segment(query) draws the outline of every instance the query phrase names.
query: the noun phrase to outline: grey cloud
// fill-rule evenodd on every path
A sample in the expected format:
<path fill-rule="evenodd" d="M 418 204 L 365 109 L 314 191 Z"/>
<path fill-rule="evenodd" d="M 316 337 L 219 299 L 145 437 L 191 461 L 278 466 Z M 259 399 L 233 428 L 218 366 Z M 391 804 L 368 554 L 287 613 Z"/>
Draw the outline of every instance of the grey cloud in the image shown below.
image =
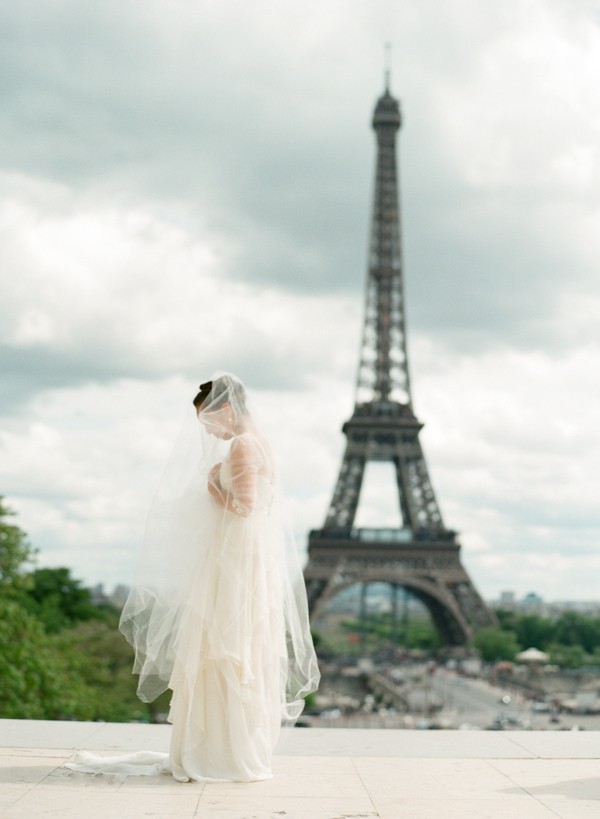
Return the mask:
<path fill-rule="evenodd" d="M 353 255 L 346 240 L 356 228 L 356 193 L 349 184 L 347 170 L 336 155 L 343 134 L 332 135 L 328 152 L 313 138 L 331 123 L 307 120 L 300 106 L 292 106 L 282 92 L 266 104 L 257 93 L 244 95 L 237 81 L 217 88 L 199 60 L 196 73 L 187 66 L 172 65 L 172 55 L 162 52 L 159 45 L 131 32 L 137 48 L 127 60 L 119 52 L 82 67 L 76 38 L 62 46 L 62 61 L 43 61 L 46 50 L 61 53 L 58 43 L 34 56 L 26 47 L 20 60 L 5 62 L 2 74 L 12 80 L 3 114 L 1 146 L 4 166 L 23 173 L 48 177 L 84 190 L 94 188 L 107 198 L 148 196 L 178 202 L 234 242 L 244 236 L 252 255 L 231 275 L 267 281 L 302 290 L 355 286 L 363 265 L 350 277 L 348 270 Z M 252 242 L 253 233 L 262 239 L 262 247 Z M 161 79 L 155 84 L 152 77 L 158 70 Z M 367 224 L 360 224 L 361 233 L 366 236 Z M 116 47 L 105 32 L 108 46 Z"/>
<path fill-rule="evenodd" d="M 25 404 L 40 397 L 45 391 L 95 383 L 106 383 L 126 377 L 151 378 L 155 374 L 150 366 L 142 360 L 133 360 L 125 349 L 110 349 L 109 345 L 95 347 L 81 346 L 64 349 L 52 349 L 45 347 L 16 348 L 3 345 L 0 349 L 0 370 L 2 374 L 2 390 L 0 396 L 0 414 L 9 415 L 20 411 Z"/>
<path fill-rule="evenodd" d="M 37 345 L 33 347 L 20 347 L 0 346 L 0 366 L 2 389 L 0 395 L 0 415 L 7 416 L 20 412 L 25 405 L 40 398 L 45 391 L 81 387 L 92 384 L 106 384 L 123 379 L 154 381 L 168 376 L 183 375 L 193 383 L 206 377 L 217 367 L 240 375 L 254 389 L 273 387 L 282 390 L 301 387 L 309 382 L 318 351 L 300 350 L 291 359 L 289 349 L 276 347 L 269 338 L 256 336 L 241 344 L 233 335 L 230 344 L 217 349 L 201 339 L 195 348 L 190 347 L 186 354 L 157 358 L 152 351 L 112 336 L 107 326 L 105 337 L 78 339 L 72 346 L 59 348 Z"/>
<path fill-rule="evenodd" d="M 271 42 L 261 55 L 251 32 L 218 20 L 217 31 L 237 39 L 225 50 L 200 15 L 190 18 L 191 36 L 161 30 L 156 7 L 145 18 L 132 6 L 110 3 L 87 6 L 65 2 L 59 9 L 30 1 L 4 11 L 5 32 L 12 45 L 5 53 L 3 67 L 8 103 L 2 110 L 4 140 L 0 144 L 6 167 L 57 179 L 108 198 L 147 196 L 181 204 L 239 250 L 228 276 L 299 291 L 351 291 L 362 297 L 374 159 L 369 117 L 379 88 L 352 73 L 352 104 L 337 94 L 338 88 L 306 65 L 304 73 L 293 68 L 294 44 L 289 43 L 289 63 L 276 65 L 277 51 Z M 548 322 L 559 267 L 526 232 L 527 207 L 508 197 L 487 220 L 479 213 L 482 193 L 468 191 L 449 165 L 441 147 L 442 136 L 430 105 L 427 88 L 461 51 L 457 35 L 440 51 L 438 30 L 428 35 L 426 52 L 417 58 L 411 43 L 408 52 L 422 67 L 431 56 L 429 72 L 410 70 L 415 83 L 404 106 L 406 122 L 401 138 L 402 198 L 410 330 L 446 336 L 448 346 L 463 348 L 508 342 L 529 346 L 551 341 L 553 329 Z M 489 35 L 493 20 L 473 22 L 471 34 Z M 456 71 L 477 70 L 476 58 L 456 62 Z M 506 25 L 506 14 L 499 14 L 498 25 Z"/>
<path fill-rule="evenodd" d="M 228 276 L 298 291 L 353 291 L 360 300 L 364 282 L 374 154 L 369 118 L 379 87 L 369 85 L 369 75 L 351 70 L 352 102 L 339 96 L 334 80 L 320 75 L 308 64 L 299 72 L 293 62 L 303 56 L 301 45 L 287 44 L 288 62 L 278 62 L 278 49 L 270 42 L 262 52 L 257 29 L 243 31 L 244 16 L 237 25 L 199 13 L 190 15 L 188 33 L 175 23 L 163 30 L 170 14 L 151 4 L 146 16 L 130 5 L 107 2 L 90 6 L 67 2 L 59 6 L 28 2 L 4 8 L 4 29 L 8 43 L 0 73 L 6 83 L 8 104 L 0 111 L 5 136 L 0 145 L 6 166 L 100 192 L 103 197 L 150 197 L 179 203 L 237 249 Z M 439 47 L 444 26 L 451 31 L 451 20 L 423 35 L 422 55 L 408 39 L 416 22 L 408 17 L 398 37 L 405 50 L 406 77 L 405 125 L 401 137 L 402 202 L 410 331 L 444 337 L 448 347 L 463 350 L 507 343 L 529 347 L 556 341 L 551 320 L 562 267 L 543 246 L 527 233 L 527 207 L 520 204 L 517 191 L 486 216 L 481 192 L 470 192 L 448 163 L 427 88 L 451 67 L 463 80 L 478 69 L 478 50 L 465 52 L 463 38 L 490 37 L 495 25 L 502 31 L 511 16 L 499 11 L 493 15 L 474 15 L 460 37 L 457 30 Z M 361 24 L 374 27 L 374 16 L 362 14 Z M 228 49 L 216 34 L 232 38 Z M 172 16 L 183 10 L 175 3 Z"/>

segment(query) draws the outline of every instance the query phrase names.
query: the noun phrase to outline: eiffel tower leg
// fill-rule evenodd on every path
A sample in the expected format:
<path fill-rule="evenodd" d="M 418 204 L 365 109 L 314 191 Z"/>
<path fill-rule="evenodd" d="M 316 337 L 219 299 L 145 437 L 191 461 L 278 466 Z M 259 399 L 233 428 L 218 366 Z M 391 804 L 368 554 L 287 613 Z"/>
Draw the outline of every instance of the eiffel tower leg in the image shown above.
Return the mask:
<path fill-rule="evenodd" d="M 340 531 L 349 532 L 353 526 L 358 504 L 365 468 L 365 458 L 364 451 L 357 451 L 350 441 L 349 441 L 344 455 L 330 507 L 325 523 L 324 530 L 329 531 Z"/>
<path fill-rule="evenodd" d="M 442 606 L 439 602 L 429 598 L 425 603 L 428 609 L 435 627 L 444 645 L 460 645 L 464 643 L 467 638 L 471 636 L 471 631 L 467 625 L 458 621 L 456 617 L 451 616 L 448 610 Z"/>
<path fill-rule="evenodd" d="M 305 576 L 305 584 L 306 586 L 309 614 L 313 613 L 316 603 L 322 597 L 327 586 L 327 579 L 313 578 L 311 579 Z"/>

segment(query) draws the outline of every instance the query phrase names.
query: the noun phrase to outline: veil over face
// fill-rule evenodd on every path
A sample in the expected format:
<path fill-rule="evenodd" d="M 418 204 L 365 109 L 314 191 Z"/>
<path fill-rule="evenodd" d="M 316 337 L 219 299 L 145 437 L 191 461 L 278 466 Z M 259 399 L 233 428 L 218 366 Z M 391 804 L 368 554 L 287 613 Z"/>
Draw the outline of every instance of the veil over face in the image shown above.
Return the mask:
<path fill-rule="evenodd" d="M 168 688 L 191 686 L 206 663 L 218 663 L 242 700 L 262 668 L 277 668 L 281 719 L 294 721 L 302 711 L 304 696 L 318 687 L 319 673 L 310 633 L 304 581 L 291 528 L 283 510 L 279 481 L 268 442 L 259 430 L 242 382 L 230 374 L 216 374 L 205 388 L 206 396 L 197 410 L 192 404 L 151 505 L 133 586 L 122 613 L 120 628 L 135 650 L 134 672 L 139 674 L 138 697 L 149 702 Z"/>

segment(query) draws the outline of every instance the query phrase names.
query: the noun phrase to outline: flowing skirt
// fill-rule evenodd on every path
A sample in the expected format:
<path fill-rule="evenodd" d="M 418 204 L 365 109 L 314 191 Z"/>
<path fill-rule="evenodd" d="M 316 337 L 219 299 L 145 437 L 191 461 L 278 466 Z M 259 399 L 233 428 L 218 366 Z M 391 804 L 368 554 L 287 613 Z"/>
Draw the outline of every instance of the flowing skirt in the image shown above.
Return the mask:
<path fill-rule="evenodd" d="M 282 721 L 295 721 L 302 709 L 304 696 L 318 685 L 318 669 L 309 630 L 304 584 L 300 568 L 285 552 L 292 544 L 276 514 L 271 514 L 266 491 L 263 503 L 247 518 L 203 504 L 197 533 L 198 557 L 190 563 L 176 615 L 167 595 L 158 599 L 150 609 L 153 645 L 166 646 L 165 655 L 172 656 L 170 675 L 164 678 L 173 693 L 168 717 L 173 726 L 169 754 L 129 754 L 109 758 L 83 754 L 67 766 L 77 771 L 148 775 L 170 771 L 179 781 L 254 781 L 272 777 L 271 762 Z M 151 681 L 154 668 L 148 660 L 141 670 Z M 164 664 L 156 666 L 159 679 Z M 173 573 L 173 567 L 164 567 L 164 571 Z"/>
<path fill-rule="evenodd" d="M 173 691 L 169 719 L 173 726 L 170 754 L 170 767 L 176 779 L 249 781 L 270 778 L 272 753 L 279 736 L 285 690 L 286 655 L 278 535 L 267 515 L 259 510 L 247 519 L 226 513 L 227 525 L 217 529 L 211 558 L 198 568 L 190 585 L 188 602 L 181 621 L 174 666 L 169 686 Z"/>

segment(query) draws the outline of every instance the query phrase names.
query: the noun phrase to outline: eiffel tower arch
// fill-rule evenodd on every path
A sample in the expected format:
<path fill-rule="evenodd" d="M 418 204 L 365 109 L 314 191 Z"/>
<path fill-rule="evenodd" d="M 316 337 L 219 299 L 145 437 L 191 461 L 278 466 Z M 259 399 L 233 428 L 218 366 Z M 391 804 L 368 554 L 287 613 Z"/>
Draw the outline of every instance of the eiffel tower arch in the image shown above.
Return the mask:
<path fill-rule="evenodd" d="M 377 101 L 372 122 L 378 143 L 368 265 L 365 314 L 353 416 L 342 426 L 347 442 L 332 500 L 322 529 L 310 531 L 305 577 L 311 618 L 314 622 L 330 599 L 353 584 L 382 582 L 408 590 L 426 606 L 444 644 L 457 645 L 469 640 L 477 628 L 494 624 L 495 619 L 475 588 L 460 559 L 460 545 L 455 531 L 445 528 L 418 436 L 423 426 L 413 412 L 407 351 L 396 154 L 396 137 L 402 123 L 399 103 L 391 94 L 387 84 L 383 95 Z M 366 465 L 370 462 L 387 462 L 393 464 L 402 524 L 400 528 L 356 528 L 355 521 Z"/>

